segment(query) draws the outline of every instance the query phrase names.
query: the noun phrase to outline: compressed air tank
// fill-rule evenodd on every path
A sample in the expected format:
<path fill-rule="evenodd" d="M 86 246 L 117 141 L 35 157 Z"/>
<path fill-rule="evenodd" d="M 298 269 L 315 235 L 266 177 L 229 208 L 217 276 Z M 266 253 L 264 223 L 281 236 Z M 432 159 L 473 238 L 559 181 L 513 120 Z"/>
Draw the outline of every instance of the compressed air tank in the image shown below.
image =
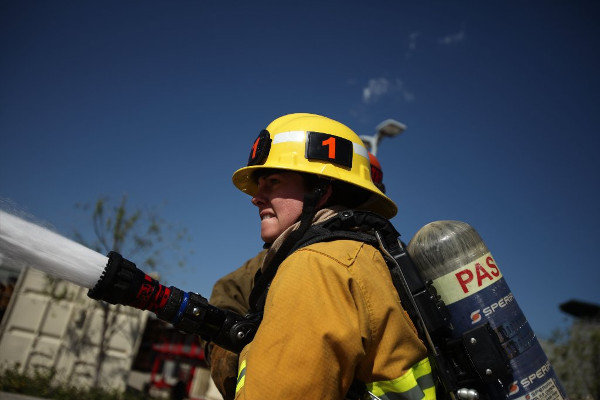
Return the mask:
<path fill-rule="evenodd" d="M 527 320 L 519 307 L 504 278 L 494 258 L 480 236 L 469 224 L 458 221 L 436 221 L 426 225 L 418 231 L 408 245 L 408 252 L 425 280 L 431 280 L 448 309 L 453 327 L 453 335 L 457 338 L 488 321 L 509 359 L 514 381 L 508 387 L 505 394 L 494 394 L 494 399 L 525 400 L 556 400 L 568 398 Z"/>

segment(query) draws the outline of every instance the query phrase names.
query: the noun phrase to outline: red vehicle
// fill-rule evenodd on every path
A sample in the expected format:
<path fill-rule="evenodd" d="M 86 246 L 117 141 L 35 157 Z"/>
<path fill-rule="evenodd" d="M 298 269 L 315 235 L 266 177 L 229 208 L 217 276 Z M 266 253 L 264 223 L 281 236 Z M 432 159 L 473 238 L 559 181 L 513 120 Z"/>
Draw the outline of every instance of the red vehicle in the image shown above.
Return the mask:
<path fill-rule="evenodd" d="M 204 382 L 209 376 L 208 367 L 205 359 L 203 346 L 198 336 L 186 334 L 176 330 L 169 325 L 157 319 L 149 319 L 147 325 L 138 354 L 134 362 L 133 369 L 144 372 L 150 372 L 150 379 L 145 388 L 150 394 L 157 395 L 171 394 L 174 399 L 179 398 L 184 389 L 186 397 L 192 400 L 199 400 L 204 399 L 203 395 L 206 391 L 208 382 Z"/>

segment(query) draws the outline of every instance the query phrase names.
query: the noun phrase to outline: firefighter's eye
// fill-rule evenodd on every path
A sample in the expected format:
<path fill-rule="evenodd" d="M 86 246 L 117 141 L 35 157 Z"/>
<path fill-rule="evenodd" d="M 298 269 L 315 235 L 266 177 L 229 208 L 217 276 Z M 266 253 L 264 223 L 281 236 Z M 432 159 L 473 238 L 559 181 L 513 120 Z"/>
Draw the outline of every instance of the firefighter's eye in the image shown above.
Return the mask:
<path fill-rule="evenodd" d="M 259 178 L 259 186 L 272 187 L 281 183 L 282 181 L 281 177 L 277 174 L 272 174 L 267 176 Z"/>
<path fill-rule="evenodd" d="M 277 184 L 281 183 L 281 179 L 277 176 L 272 176 L 268 178 L 268 181 L 269 185 L 277 185 Z"/>

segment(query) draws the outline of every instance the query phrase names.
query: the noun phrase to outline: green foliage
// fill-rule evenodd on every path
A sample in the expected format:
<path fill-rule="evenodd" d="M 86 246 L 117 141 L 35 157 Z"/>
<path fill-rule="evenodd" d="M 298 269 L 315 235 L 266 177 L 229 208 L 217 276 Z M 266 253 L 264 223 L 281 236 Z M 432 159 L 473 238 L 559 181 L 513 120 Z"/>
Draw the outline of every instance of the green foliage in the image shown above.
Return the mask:
<path fill-rule="evenodd" d="M 127 258 L 135 262 L 144 270 L 166 271 L 174 265 L 181 266 L 186 262 L 180 245 L 184 242 L 189 242 L 189 235 L 185 228 L 176 227 L 160 217 L 156 209 L 133 207 L 127 203 L 127 196 L 124 195 L 117 201 L 105 196 L 97 199 L 94 204 L 87 203 L 75 205 L 86 212 L 91 211 L 91 217 L 93 224 L 94 238 L 90 240 L 79 232 L 75 232 L 75 239 L 84 245 L 106 255 L 110 251 L 117 251 Z M 164 254 L 169 254 L 169 261 L 165 263 L 163 259 Z"/>
<path fill-rule="evenodd" d="M 16 393 L 44 398 L 56 400 L 79 400 L 83 399 L 90 400 L 151 400 L 151 397 L 145 396 L 140 393 L 111 391 L 98 388 L 78 388 L 74 386 L 62 383 L 58 383 L 56 379 L 56 371 L 50 369 L 38 368 L 31 374 L 18 372 L 19 369 L 17 365 L 15 368 L 6 368 L 0 372 L 0 392 L 5 392 Z"/>
<path fill-rule="evenodd" d="M 46 285 L 44 289 L 45 293 L 55 300 L 62 300 L 67 299 L 71 300 L 75 294 L 69 291 L 65 282 L 58 278 L 54 277 L 50 275 L 45 275 Z"/>
<path fill-rule="evenodd" d="M 144 209 L 127 205 L 127 196 L 123 196 L 116 202 L 107 197 L 100 197 L 93 205 L 87 204 L 80 204 L 76 206 L 86 212 L 91 212 L 94 236 L 93 240 L 88 240 L 79 232 L 75 232 L 75 239 L 87 247 L 95 250 L 103 254 L 113 251 L 119 252 L 126 258 L 134 262 L 145 272 L 156 271 L 166 271 L 174 265 L 182 266 L 184 261 L 180 245 L 184 241 L 190 241 L 186 230 L 172 226 L 159 216 L 155 209 Z M 99 388 L 103 379 L 101 375 L 102 367 L 107 358 L 106 350 L 113 335 L 123 329 L 117 322 L 117 312 L 111 312 L 108 304 L 101 302 L 95 302 L 92 307 L 101 307 L 102 313 L 102 320 L 100 330 L 100 343 L 93 386 Z M 71 348 L 79 348 L 84 343 L 89 343 L 90 339 L 86 337 L 77 337 L 72 340 Z M 162 258 L 166 253 L 169 263 L 163 263 Z M 130 330 L 135 333 L 140 327 L 136 327 Z M 166 284 L 165 280 L 161 279 L 161 283 Z M 136 338 L 132 337 L 132 345 Z"/>
<path fill-rule="evenodd" d="M 559 378 L 571 400 L 590 400 L 600 398 L 600 322 L 580 320 L 574 322 L 569 329 L 555 331 L 550 339 L 544 343 L 544 348 Z"/>

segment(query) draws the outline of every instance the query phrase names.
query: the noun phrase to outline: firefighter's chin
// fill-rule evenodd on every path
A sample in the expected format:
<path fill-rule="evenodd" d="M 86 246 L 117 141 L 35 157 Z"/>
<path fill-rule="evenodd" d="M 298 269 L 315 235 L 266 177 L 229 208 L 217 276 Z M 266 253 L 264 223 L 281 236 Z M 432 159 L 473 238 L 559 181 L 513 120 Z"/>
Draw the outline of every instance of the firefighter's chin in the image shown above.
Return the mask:
<path fill-rule="evenodd" d="M 273 214 L 266 214 L 261 216 L 261 239 L 266 243 L 273 243 L 285 229 L 285 228 L 281 226 L 280 222 L 277 217 Z"/>

